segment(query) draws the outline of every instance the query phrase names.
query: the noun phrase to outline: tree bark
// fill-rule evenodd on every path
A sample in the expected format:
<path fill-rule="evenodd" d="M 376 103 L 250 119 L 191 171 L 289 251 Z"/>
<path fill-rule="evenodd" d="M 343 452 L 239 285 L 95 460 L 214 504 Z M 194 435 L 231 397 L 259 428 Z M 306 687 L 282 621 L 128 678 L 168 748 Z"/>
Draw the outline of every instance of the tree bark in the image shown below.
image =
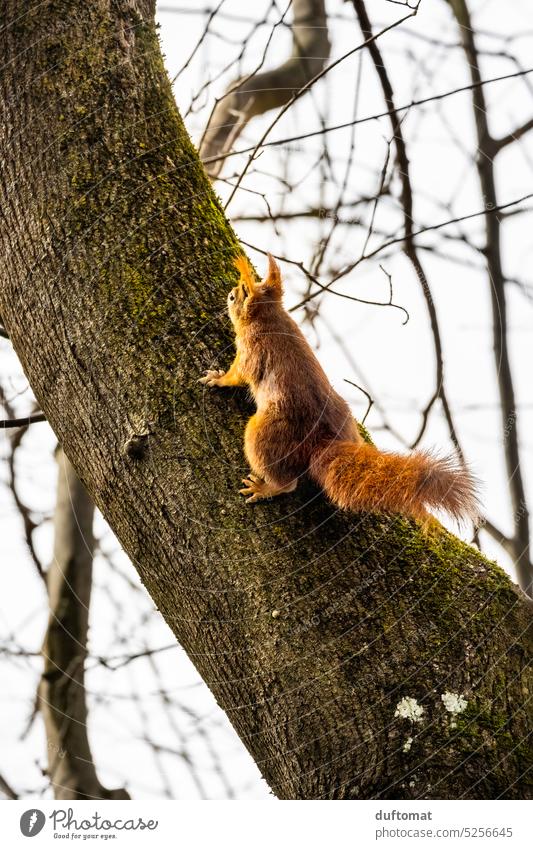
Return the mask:
<path fill-rule="evenodd" d="M 94 505 L 61 448 L 56 453 L 58 468 L 57 501 L 54 517 L 54 555 L 46 576 L 50 610 L 50 616 L 43 646 L 44 668 L 38 691 L 39 708 L 44 720 L 47 741 L 48 773 L 56 799 L 129 799 L 129 794 L 123 789 L 108 790 L 100 782 L 97 776 L 88 739 L 87 722 L 88 717 L 84 677 L 92 580 L 94 542 L 93 529 Z"/>
<path fill-rule="evenodd" d="M 308 483 L 288 498 L 248 507 L 235 494 L 243 473 L 242 432 L 248 405 L 239 393 L 205 393 L 196 381 L 205 369 L 230 363 L 232 342 L 223 310 L 226 292 L 236 279 L 231 259 L 239 248 L 177 113 L 157 42 L 150 3 L 130 0 L 48 0 L 36 7 L 27 0 L 1 0 L 2 216 L 3 280 L 0 313 L 38 400 L 72 464 L 129 555 L 157 606 L 232 722 L 275 794 L 283 798 L 531 798 L 527 777 L 531 715 L 528 698 L 529 603 L 500 569 L 444 530 L 428 532 L 401 517 L 338 514 Z M 453 716 L 440 697 L 447 692 L 465 696 L 466 709 Z M 416 722 L 395 713 L 407 697 L 424 709 Z"/>

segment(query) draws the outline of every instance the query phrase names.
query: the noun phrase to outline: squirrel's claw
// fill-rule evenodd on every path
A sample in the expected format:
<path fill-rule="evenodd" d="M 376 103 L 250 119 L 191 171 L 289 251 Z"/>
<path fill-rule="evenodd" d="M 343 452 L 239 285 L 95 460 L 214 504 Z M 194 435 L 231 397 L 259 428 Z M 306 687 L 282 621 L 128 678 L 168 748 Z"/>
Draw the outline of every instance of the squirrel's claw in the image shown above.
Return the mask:
<path fill-rule="evenodd" d="M 264 496 L 259 493 L 255 493 L 249 497 L 245 499 L 245 503 L 248 504 L 254 503 L 266 497 Z"/>
<path fill-rule="evenodd" d="M 204 376 L 198 380 L 198 382 L 211 387 L 219 385 L 219 381 L 225 374 L 224 370 L 208 370 Z"/>
<path fill-rule="evenodd" d="M 264 481 L 254 475 L 250 475 L 249 477 L 242 480 L 242 483 L 245 484 L 245 488 L 239 490 L 239 494 L 250 497 L 246 497 L 246 503 L 252 503 L 266 497 L 264 493 Z"/>
<path fill-rule="evenodd" d="M 297 478 L 286 484 L 278 484 L 266 481 L 254 474 L 249 474 L 249 476 L 241 481 L 245 484 L 245 488 L 239 490 L 239 494 L 250 497 L 246 498 L 246 503 L 253 503 L 260 500 L 272 498 L 276 496 L 294 491 L 297 485 Z"/>

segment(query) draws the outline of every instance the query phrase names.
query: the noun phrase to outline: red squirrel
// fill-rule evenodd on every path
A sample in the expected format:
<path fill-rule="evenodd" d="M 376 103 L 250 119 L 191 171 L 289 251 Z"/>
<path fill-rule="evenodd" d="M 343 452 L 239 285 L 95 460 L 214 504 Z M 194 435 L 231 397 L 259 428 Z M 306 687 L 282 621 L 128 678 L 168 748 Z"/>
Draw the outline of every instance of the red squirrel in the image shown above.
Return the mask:
<path fill-rule="evenodd" d="M 333 388 L 303 334 L 284 308 L 282 301 L 283 290 L 280 269 L 269 253 L 267 274 L 261 282 L 257 281 L 253 268 L 243 255 L 234 261 L 241 275 L 238 285 L 228 294 L 228 311 L 236 334 L 236 357 L 227 372 L 210 370 L 199 381 L 210 387 L 249 386 L 258 410 L 247 423 L 244 440 L 245 455 L 252 470 L 240 491 L 249 503 L 294 491 L 301 476 L 306 474 L 320 486 L 334 505 L 343 510 L 374 512 L 379 511 L 396 512 L 425 521 L 431 508 L 443 509 L 458 521 L 478 518 L 478 506 L 475 483 L 471 474 L 453 457 L 440 458 L 419 450 L 406 456 L 381 451 L 364 440 L 347 403 Z"/>

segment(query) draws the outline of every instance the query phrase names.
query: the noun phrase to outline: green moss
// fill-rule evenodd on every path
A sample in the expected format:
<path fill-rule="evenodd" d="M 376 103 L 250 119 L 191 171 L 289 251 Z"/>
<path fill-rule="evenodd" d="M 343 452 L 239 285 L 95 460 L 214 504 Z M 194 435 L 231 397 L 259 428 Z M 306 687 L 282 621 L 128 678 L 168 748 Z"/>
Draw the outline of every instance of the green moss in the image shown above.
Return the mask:
<path fill-rule="evenodd" d="M 74 26 L 71 44 L 50 43 L 47 56 L 54 56 L 59 68 L 65 51 L 77 56 L 70 91 L 65 94 L 60 72 L 49 71 L 46 76 L 47 92 L 56 92 L 64 105 L 66 131 L 60 143 L 67 185 L 57 189 L 57 200 L 62 219 L 67 208 L 66 230 L 92 241 L 90 258 L 77 257 L 76 273 L 89 275 L 106 305 L 111 325 L 117 329 L 114 354 L 131 368 L 131 348 L 138 352 L 133 380 L 157 419 L 172 414 L 176 400 L 176 380 L 182 383 L 188 378 L 182 352 L 175 348 L 176 331 L 186 327 L 191 338 L 198 337 L 200 351 L 226 344 L 220 337 L 220 325 L 213 323 L 225 301 L 227 289 L 235 283 L 237 275 L 232 258 L 241 251 L 178 114 L 164 68 L 155 30 L 135 15 L 131 48 L 137 61 L 144 63 L 147 83 L 138 104 L 132 99 L 131 70 L 126 56 L 118 63 L 116 25 L 95 13 L 95 38 L 90 42 L 77 40 Z M 157 361 L 148 367 L 142 356 L 143 350 L 155 351 Z M 113 90 L 114 110 L 109 111 L 109 90 Z"/>
<path fill-rule="evenodd" d="M 472 699 L 469 703 L 466 710 L 454 720 L 454 727 L 449 730 L 455 737 L 458 748 L 463 751 L 480 750 L 487 748 L 497 750 L 500 758 L 504 751 L 511 752 L 522 761 L 522 773 L 524 777 L 533 764 L 533 752 L 528 739 L 516 739 L 512 731 L 513 724 L 511 715 L 507 705 L 501 701 L 499 705 L 485 698 L 481 697 Z"/>
<path fill-rule="evenodd" d="M 364 441 L 369 444 L 374 444 L 371 436 L 367 428 L 361 422 L 357 421 L 357 426 L 360 434 Z"/>

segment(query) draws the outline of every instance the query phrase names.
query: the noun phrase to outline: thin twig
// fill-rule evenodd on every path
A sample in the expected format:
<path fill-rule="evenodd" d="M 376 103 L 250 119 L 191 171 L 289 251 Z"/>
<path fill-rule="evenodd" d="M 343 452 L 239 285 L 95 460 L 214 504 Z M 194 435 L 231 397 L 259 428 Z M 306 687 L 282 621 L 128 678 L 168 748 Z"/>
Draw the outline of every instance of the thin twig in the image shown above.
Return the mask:
<path fill-rule="evenodd" d="M 349 384 L 356 388 L 364 394 L 368 400 L 368 404 L 366 412 L 361 420 L 361 424 L 365 425 L 364 424 L 373 405 L 374 405 L 374 401 L 368 392 L 364 388 L 360 386 L 356 383 L 344 377 L 344 382 Z"/>
<path fill-rule="evenodd" d="M 411 101 L 393 110 L 388 110 L 332 126 L 321 127 L 320 129 L 297 135 L 269 141 L 263 141 L 258 144 L 214 156 L 203 160 L 204 166 L 219 159 L 224 159 L 255 151 L 260 147 L 267 147 L 283 145 L 343 129 L 357 125 L 366 123 L 408 110 L 409 111 L 418 106 L 444 99 L 463 92 L 475 90 L 489 84 L 528 75 L 533 73 L 533 67 L 512 73 L 481 80 L 477 83 L 467 84 L 442 93 Z M 265 136 L 267 135 L 271 128 L 270 127 Z M 362 43 L 361 47 L 366 46 Z M 343 55 L 342 59 L 347 57 Z"/>
<path fill-rule="evenodd" d="M 0 428 L 5 429 L 17 428 L 22 427 L 26 427 L 34 423 L 46 421 L 46 416 L 42 413 L 36 413 L 25 417 L 0 420 Z"/>

